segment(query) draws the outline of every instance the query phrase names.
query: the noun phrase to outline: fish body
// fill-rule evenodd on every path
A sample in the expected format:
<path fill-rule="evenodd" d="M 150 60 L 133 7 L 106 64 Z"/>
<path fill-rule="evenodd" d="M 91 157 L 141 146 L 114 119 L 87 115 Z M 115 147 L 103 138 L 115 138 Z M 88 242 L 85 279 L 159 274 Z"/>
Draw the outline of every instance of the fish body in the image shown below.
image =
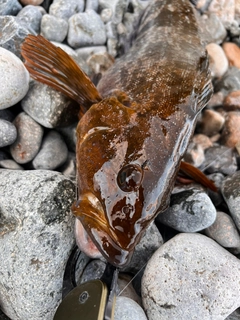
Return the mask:
<path fill-rule="evenodd" d="M 77 129 L 77 140 L 78 200 L 72 207 L 73 212 L 81 222 L 95 244 L 108 261 L 117 266 L 123 266 L 127 264 L 141 236 L 156 215 L 166 209 L 169 203 L 169 199 L 180 164 L 194 130 L 197 116 L 210 99 L 212 92 L 211 80 L 206 52 L 201 42 L 193 8 L 188 0 L 154 0 L 147 8 L 142 17 L 134 44 L 128 52 L 118 60 L 104 75 L 100 81 L 96 91 L 79 103 L 91 105 L 79 122 Z M 40 75 L 34 77 L 41 82 Z M 67 89 L 71 92 L 70 85 Z"/>

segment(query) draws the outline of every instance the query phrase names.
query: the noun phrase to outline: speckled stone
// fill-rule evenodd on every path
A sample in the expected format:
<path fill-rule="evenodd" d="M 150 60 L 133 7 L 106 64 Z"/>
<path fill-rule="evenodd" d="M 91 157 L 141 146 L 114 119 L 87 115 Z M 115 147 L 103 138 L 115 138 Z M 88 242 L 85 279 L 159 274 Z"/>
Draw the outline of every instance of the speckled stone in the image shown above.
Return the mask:
<path fill-rule="evenodd" d="M 74 182 L 76 182 L 76 177 L 77 173 L 76 166 L 76 154 L 72 152 L 68 152 L 68 157 L 66 161 L 62 167 L 58 169 L 62 172 L 62 174 L 65 176 L 70 179 Z"/>
<path fill-rule="evenodd" d="M 215 43 L 211 43 L 206 46 L 206 47 L 209 57 L 209 63 L 210 61 L 209 67 L 211 71 L 212 77 L 216 77 L 218 78 L 222 76 L 228 69 L 228 60 L 221 46 Z"/>
<path fill-rule="evenodd" d="M 238 110 L 240 111 L 240 90 L 236 91 L 234 91 L 230 93 L 225 98 L 223 102 L 224 109 L 227 111 L 231 111 Z"/>
<path fill-rule="evenodd" d="M 114 320 L 131 320 L 135 319 L 142 320 L 147 320 L 147 318 L 142 308 L 133 300 L 127 297 L 121 297 L 121 296 L 116 298 L 116 302 L 114 314 Z"/>
<path fill-rule="evenodd" d="M 11 154 L 13 158 L 17 163 L 22 164 L 30 162 L 34 158 L 38 152 L 41 145 L 43 133 L 43 128 L 24 112 L 22 112 L 17 116 L 13 122 L 17 129 L 17 134 L 18 132 L 17 138 L 10 148 Z"/>
<path fill-rule="evenodd" d="M 15 16 L 22 8 L 21 4 L 16 0 L 4 0 L 6 1 L 1 1 L 0 6 L 0 15 L 3 16 L 7 15 L 11 15 Z"/>
<path fill-rule="evenodd" d="M 240 112 L 238 111 L 229 111 L 227 115 L 226 120 L 221 136 L 221 141 L 224 145 L 228 147 L 233 148 L 240 142 Z"/>
<path fill-rule="evenodd" d="M 235 67 L 230 67 L 226 73 L 217 81 L 216 82 L 214 88 L 215 86 L 215 92 L 222 91 L 222 92 L 225 96 L 231 92 L 234 91 L 240 90 L 240 69 L 239 69 Z"/>
<path fill-rule="evenodd" d="M 229 1 L 223 0 L 213 0 L 210 5 L 208 9 L 208 11 L 213 13 L 217 15 L 223 23 L 226 28 L 232 23 L 234 19 L 235 7 L 235 0 L 227 0 Z"/>
<path fill-rule="evenodd" d="M 34 168 L 36 169 L 40 169 L 53 170 L 59 167 L 64 164 L 67 159 L 68 155 L 68 150 L 66 145 L 63 139 L 59 133 L 53 130 L 51 130 L 44 138 L 39 152 L 34 159 L 32 163 Z"/>
<path fill-rule="evenodd" d="M 91 9 L 97 12 L 98 11 L 99 1 L 97 0 L 86 0 L 85 9 L 86 10 Z"/>
<path fill-rule="evenodd" d="M 24 23 L 27 28 L 29 28 L 29 27 L 37 33 L 41 32 L 40 31 L 40 27 L 42 16 L 41 12 L 40 11 L 37 6 L 32 5 L 28 5 L 22 9 L 18 14 L 17 17 Z"/>
<path fill-rule="evenodd" d="M 0 119 L 0 147 L 4 147 L 10 145 L 16 140 L 17 136 L 17 132 L 16 128 L 11 122 L 4 120 Z"/>
<path fill-rule="evenodd" d="M 82 12 L 84 8 L 84 0 L 54 0 L 49 9 L 49 14 L 50 14 L 59 18 L 61 18 L 67 20 L 73 15 L 77 13 Z"/>
<path fill-rule="evenodd" d="M 143 305 L 149 320 L 173 320 L 200 319 L 225 320 L 227 316 L 240 306 L 240 286 L 239 281 L 237 281 L 240 270 L 240 260 L 219 245 L 213 240 L 201 234 L 185 233 L 176 236 L 167 242 L 157 250 L 148 263 L 146 267 L 142 281 L 142 295 Z"/>
<path fill-rule="evenodd" d="M 206 134 L 205 135 L 210 137 L 213 136 L 221 131 L 223 127 L 225 122 L 225 118 L 218 112 L 214 110 L 208 109 L 207 109 L 203 111 L 201 120 L 199 124 L 198 123 L 199 130 L 202 134 Z"/>
<path fill-rule="evenodd" d="M 95 259 L 91 261 L 87 264 L 87 265 L 83 271 L 81 276 L 80 283 L 83 283 L 92 280 L 96 279 L 100 279 L 103 274 L 106 267 L 106 262 L 99 259 Z"/>
<path fill-rule="evenodd" d="M 200 18 L 198 18 L 199 25 L 201 37 L 204 43 L 208 44 L 210 43 L 214 43 L 221 44 L 227 36 L 227 32 L 222 22 L 218 16 L 213 13 L 209 13 L 200 16 L 196 16 Z"/>
<path fill-rule="evenodd" d="M 51 41 L 62 42 L 66 38 L 68 30 L 68 23 L 67 21 L 63 19 L 49 14 L 45 14 L 42 18 L 41 23 L 41 34 L 47 39 Z"/>
<path fill-rule="evenodd" d="M 223 49 L 228 60 L 230 65 L 235 67 L 240 68 L 240 48 L 234 43 L 229 42 L 225 42 L 224 44 L 223 42 Z"/>
<path fill-rule="evenodd" d="M 0 47 L 0 67 L 1 71 L 0 76 L 1 89 L 0 94 L 0 109 L 4 109 L 14 105 L 22 99 L 26 94 L 28 90 L 29 86 L 29 74 L 22 62 L 18 57 L 11 52 L 5 49 Z"/>

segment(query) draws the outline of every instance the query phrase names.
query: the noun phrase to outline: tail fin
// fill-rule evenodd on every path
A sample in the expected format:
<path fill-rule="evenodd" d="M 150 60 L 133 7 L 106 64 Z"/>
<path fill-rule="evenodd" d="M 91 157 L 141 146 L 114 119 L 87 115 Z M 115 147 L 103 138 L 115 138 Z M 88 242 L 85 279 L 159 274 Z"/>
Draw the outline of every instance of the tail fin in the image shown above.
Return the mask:
<path fill-rule="evenodd" d="M 25 65 L 31 76 L 36 80 L 50 86 L 76 101 L 87 110 L 93 104 L 102 100 L 102 99 L 95 86 L 91 81 L 71 57 L 60 48 L 57 47 L 41 36 L 28 35 L 22 45 L 21 52 L 25 60 Z"/>

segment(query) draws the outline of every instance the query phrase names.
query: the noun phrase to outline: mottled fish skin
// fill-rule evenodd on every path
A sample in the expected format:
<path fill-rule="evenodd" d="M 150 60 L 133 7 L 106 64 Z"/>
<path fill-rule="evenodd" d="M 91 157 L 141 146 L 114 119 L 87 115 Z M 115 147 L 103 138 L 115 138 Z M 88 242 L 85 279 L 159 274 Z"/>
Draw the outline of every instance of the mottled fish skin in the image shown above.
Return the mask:
<path fill-rule="evenodd" d="M 78 217 L 96 245 L 109 262 L 117 266 L 122 266 L 128 263 L 135 247 L 144 231 L 157 214 L 168 206 L 169 198 L 182 157 L 185 152 L 194 129 L 197 116 L 211 97 L 212 88 L 206 52 L 201 42 L 193 8 L 188 0 L 155 0 L 149 6 L 143 15 L 136 39 L 130 51 L 119 59 L 100 80 L 98 90 L 104 99 L 90 108 L 80 121 L 77 130 L 78 143 L 77 148 L 79 199 L 73 208 L 74 213 Z"/>

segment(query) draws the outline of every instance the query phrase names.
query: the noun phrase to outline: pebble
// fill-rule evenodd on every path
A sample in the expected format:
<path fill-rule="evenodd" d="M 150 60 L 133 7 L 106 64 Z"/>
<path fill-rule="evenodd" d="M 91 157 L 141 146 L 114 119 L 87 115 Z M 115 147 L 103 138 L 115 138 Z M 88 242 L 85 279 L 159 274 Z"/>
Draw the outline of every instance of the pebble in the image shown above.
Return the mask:
<path fill-rule="evenodd" d="M 25 169 L 13 160 L 11 159 L 6 159 L 4 160 L 0 160 L 0 168 L 8 169 L 13 170 L 23 170 Z"/>
<path fill-rule="evenodd" d="M 114 313 L 114 320 L 131 320 L 135 319 L 142 320 L 148 320 L 142 308 L 133 300 L 127 297 L 118 296 L 116 299 L 116 303 Z"/>
<path fill-rule="evenodd" d="M 205 136 L 207 135 L 200 133 L 202 134 L 195 134 L 192 139 L 192 141 L 196 144 L 201 146 L 203 150 L 205 150 L 213 145 L 211 141 L 208 136 Z"/>
<path fill-rule="evenodd" d="M 74 122 L 78 119 L 79 105 L 71 100 L 61 93 L 57 91 L 42 83 L 34 82 L 30 87 L 28 93 L 21 102 L 21 105 L 24 111 L 32 117 L 36 121 L 46 128 L 53 128 L 68 125 Z"/>
<path fill-rule="evenodd" d="M 69 211 L 75 196 L 75 187 L 73 183 L 57 172 L 32 170 L 28 171 L 11 170 L 1 169 L 0 174 L 0 199 L 1 223 L 0 244 L 1 248 L 0 283 L 1 288 L 0 293 L 1 307 L 10 319 L 37 319 L 52 320 L 56 309 L 62 299 L 62 286 L 63 276 L 67 260 L 74 244 L 73 223 L 73 218 Z"/>
<path fill-rule="evenodd" d="M 229 42 L 225 42 L 224 44 L 223 42 L 223 49 L 228 60 L 230 66 L 234 66 L 238 68 L 240 68 L 240 48 L 234 43 Z"/>
<path fill-rule="evenodd" d="M 220 19 L 226 28 L 228 28 L 234 20 L 235 8 L 235 0 L 213 0 L 208 8 L 208 11 L 213 13 L 217 15 Z"/>
<path fill-rule="evenodd" d="M 213 192 L 212 190 L 208 190 L 208 194 L 210 198 L 215 206 L 216 207 L 220 206 L 223 202 L 223 198 L 221 192 Z M 221 188 L 222 183 L 225 177 L 222 173 L 213 173 L 206 176 L 211 180 L 215 182 L 214 183 L 218 190 L 222 189 Z"/>
<path fill-rule="evenodd" d="M 74 152 L 76 151 L 76 141 L 77 139 L 76 130 L 78 122 L 71 125 L 65 127 L 57 128 L 57 131 L 61 133 L 61 134 L 64 138 L 69 149 L 70 150 Z"/>
<path fill-rule="evenodd" d="M 17 136 L 17 132 L 16 128 L 11 122 L 1 119 L 0 120 L 0 148 L 3 147 L 10 145 L 16 140 Z"/>
<path fill-rule="evenodd" d="M 113 13 L 111 8 L 106 8 L 102 10 L 100 14 L 102 21 L 105 23 L 109 22 L 111 20 Z"/>
<path fill-rule="evenodd" d="M 198 125 L 199 127 L 199 131 L 209 137 L 213 136 L 221 131 L 223 127 L 225 122 L 225 118 L 218 112 L 214 110 L 209 109 L 205 109 L 202 113 L 202 117 L 201 120 Z"/>
<path fill-rule="evenodd" d="M 99 259 L 93 259 L 95 260 L 91 260 L 86 266 L 82 273 L 80 280 L 80 284 L 88 281 L 96 279 L 100 279 L 102 276 L 106 267 L 106 262 Z"/>
<path fill-rule="evenodd" d="M 239 143 L 240 139 L 240 112 L 238 111 L 232 111 L 227 113 L 226 121 L 221 135 L 221 142 L 228 147 L 233 148 L 234 148 L 237 143 Z"/>
<path fill-rule="evenodd" d="M 37 6 L 32 5 L 28 5 L 22 9 L 18 14 L 17 17 L 25 24 L 26 28 L 30 27 L 29 31 L 30 29 L 34 30 L 38 35 L 40 32 L 40 27 L 42 16 L 41 12 L 40 11 Z"/>
<path fill-rule="evenodd" d="M 142 298 L 144 308 L 147 314 L 148 320 L 169 320 L 177 319 L 181 320 L 192 319 L 202 319 L 223 320 L 236 309 L 240 306 L 240 285 L 238 279 L 240 268 L 240 263 L 238 259 L 211 239 L 201 234 L 184 233 L 176 236 L 167 242 L 157 250 L 148 263 L 145 270 L 142 281 Z"/>
<path fill-rule="evenodd" d="M 21 58 L 21 45 L 26 36 L 30 33 L 34 34 L 34 29 L 30 32 L 28 26 L 27 28 L 25 23 L 23 24 L 21 20 L 19 18 L 12 16 L 0 16 L 0 28 L 1 32 L 0 43 L 0 47 L 4 48 L 10 51 L 16 55 L 17 57 Z"/>
<path fill-rule="evenodd" d="M 106 46 L 89 46 L 91 47 L 87 47 L 76 49 L 75 51 L 78 56 L 79 57 L 85 61 L 93 55 L 96 54 L 103 53 L 107 52 L 107 50 Z"/>
<path fill-rule="evenodd" d="M 240 0 L 235 0 L 235 19 L 236 19 L 239 24 L 240 22 Z"/>
<path fill-rule="evenodd" d="M 66 37 L 68 32 L 68 23 L 67 21 L 63 19 L 49 14 L 45 14 L 42 18 L 41 23 L 41 33 L 44 37 L 50 41 L 63 42 L 63 41 Z"/>
<path fill-rule="evenodd" d="M 1 71 L 0 76 L 1 89 L 0 96 L 0 109 L 4 109 L 14 105 L 22 99 L 26 94 L 28 90 L 29 86 L 29 74 L 22 62 L 17 56 L 11 52 L 5 49 L 0 47 L 0 67 Z"/>
<path fill-rule="evenodd" d="M 20 2 L 24 5 L 32 5 L 37 6 L 43 3 L 44 0 L 20 0 Z"/>
<path fill-rule="evenodd" d="M 86 0 L 85 9 L 85 10 L 89 10 L 89 9 L 93 10 L 97 12 L 98 11 L 98 7 L 99 5 L 98 0 Z"/>
<path fill-rule="evenodd" d="M 193 166 L 198 167 L 204 162 L 205 158 L 204 154 L 204 150 L 201 145 L 194 142 L 190 142 L 190 143 L 188 146 L 187 150 L 184 155 L 184 161 L 185 161 L 192 164 Z"/>
<path fill-rule="evenodd" d="M 101 75 L 101 76 L 113 65 L 114 61 L 114 59 L 108 53 L 104 52 L 105 53 L 99 53 L 91 55 L 87 60 L 88 68 L 89 66 L 89 71 L 88 75 L 90 78 L 95 76 L 97 75 Z"/>
<path fill-rule="evenodd" d="M 74 182 L 76 182 L 76 177 L 77 173 L 76 168 L 76 157 L 75 153 L 71 152 L 68 152 L 68 157 L 66 161 L 61 168 L 59 168 L 63 175 L 68 178 Z"/>
<path fill-rule="evenodd" d="M 221 46 L 215 43 L 211 43 L 206 46 L 206 47 L 209 57 L 209 65 L 211 72 L 212 77 L 216 77 L 218 78 L 222 77 L 224 73 L 228 70 L 228 60 Z"/>
<path fill-rule="evenodd" d="M 181 232 L 195 232 L 200 231 L 212 225 L 216 218 L 216 210 L 210 199 L 206 193 L 199 188 L 195 187 L 191 187 L 185 190 L 172 194 L 170 200 L 170 207 L 166 210 L 157 216 L 157 221 L 162 223 L 172 228 Z"/>
<path fill-rule="evenodd" d="M 230 211 L 232 217 L 239 231 L 240 231 L 240 209 L 239 211 L 240 205 L 240 171 L 236 171 L 233 175 L 225 178 L 222 184 L 221 190 L 224 198 Z"/>
<path fill-rule="evenodd" d="M 223 92 L 219 91 L 215 93 L 214 93 L 211 98 L 208 104 L 209 109 L 210 108 L 218 106 L 222 106 L 224 98 L 225 98 Z"/>
<path fill-rule="evenodd" d="M 240 69 L 239 69 L 235 67 L 229 67 L 228 71 L 217 81 L 216 82 L 214 88 L 215 88 L 215 92 L 222 91 L 222 92 L 224 95 L 225 96 L 231 92 L 234 91 L 240 90 Z"/>
<path fill-rule="evenodd" d="M 84 7 L 84 0 L 54 0 L 49 9 L 49 14 L 50 14 L 59 18 L 61 18 L 67 20 L 75 14 L 83 11 Z"/>
<path fill-rule="evenodd" d="M 122 296 L 127 297 L 133 300 L 139 304 L 140 306 L 141 304 L 141 299 L 139 295 L 136 292 L 134 288 L 132 283 L 134 279 L 133 277 L 126 273 L 120 272 L 119 275 L 118 279 L 117 292 L 117 296 Z"/>
<path fill-rule="evenodd" d="M 23 112 L 19 113 L 13 123 L 17 129 L 17 138 L 10 148 L 10 151 L 13 158 L 17 163 L 22 164 L 30 162 L 34 158 L 38 152 L 40 148 L 42 140 L 43 132 L 43 128 L 30 117 L 30 116 Z"/>
<path fill-rule="evenodd" d="M 227 32 L 223 24 L 217 15 L 209 13 L 203 15 L 198 18 L 199 26 L 201 37 L 203 42 L 207 44 L 213 43 L 220 44 L 224 41 L 227 35 Z"/>
<path fill-rule="evenodd" d="M 16 0 L 4 0 L 6 1 L 1 1 L 0 6 L 0 15 L 3 16 L 8 15 L 12 15 L 14 16 L 18 14 L 18 13 L 22 8 L 21 4 Z"/>
<path fill-rule="evenodd" d="M 236 110 L 240 111 L 240 90 L 236 91 L 234 91 L 228 94 L 225 98 L 223 102 L 224 109 L 227 111 L 231 111 Z"/>
<path fill-rule="evenodd" d="M 77 47 L 85 46 L 104 45 L 107 39 L 104 25 L 99 15 L 93 10 L 88 10 L 87 12 L 74 14 L 69 20 L 69 27 L 67 40 L 69 45 L 74 48 L 79 48 Z"/>
<path fill-rule="evenodd" d="M 218 210 L 216 219 L 214 223 L 209 227 L 205 230 L 205 234 L 217 242 L 222 246 L 226 248 L 240 248 L 240 237 L 237 229 L 235 224 L 230 216 L 224 212 L 219 211 Z"/>
<path fill-rule="evenodd" d="M 63 139 L 59 133 L 53 130 L 51 130 L 44 138 L 39 152 L 34 159 L 32 163 L 35 169 L 39 169 L 54 170 L 64 164 L 67 159 L 68 155 L 68 149 Z"/>

